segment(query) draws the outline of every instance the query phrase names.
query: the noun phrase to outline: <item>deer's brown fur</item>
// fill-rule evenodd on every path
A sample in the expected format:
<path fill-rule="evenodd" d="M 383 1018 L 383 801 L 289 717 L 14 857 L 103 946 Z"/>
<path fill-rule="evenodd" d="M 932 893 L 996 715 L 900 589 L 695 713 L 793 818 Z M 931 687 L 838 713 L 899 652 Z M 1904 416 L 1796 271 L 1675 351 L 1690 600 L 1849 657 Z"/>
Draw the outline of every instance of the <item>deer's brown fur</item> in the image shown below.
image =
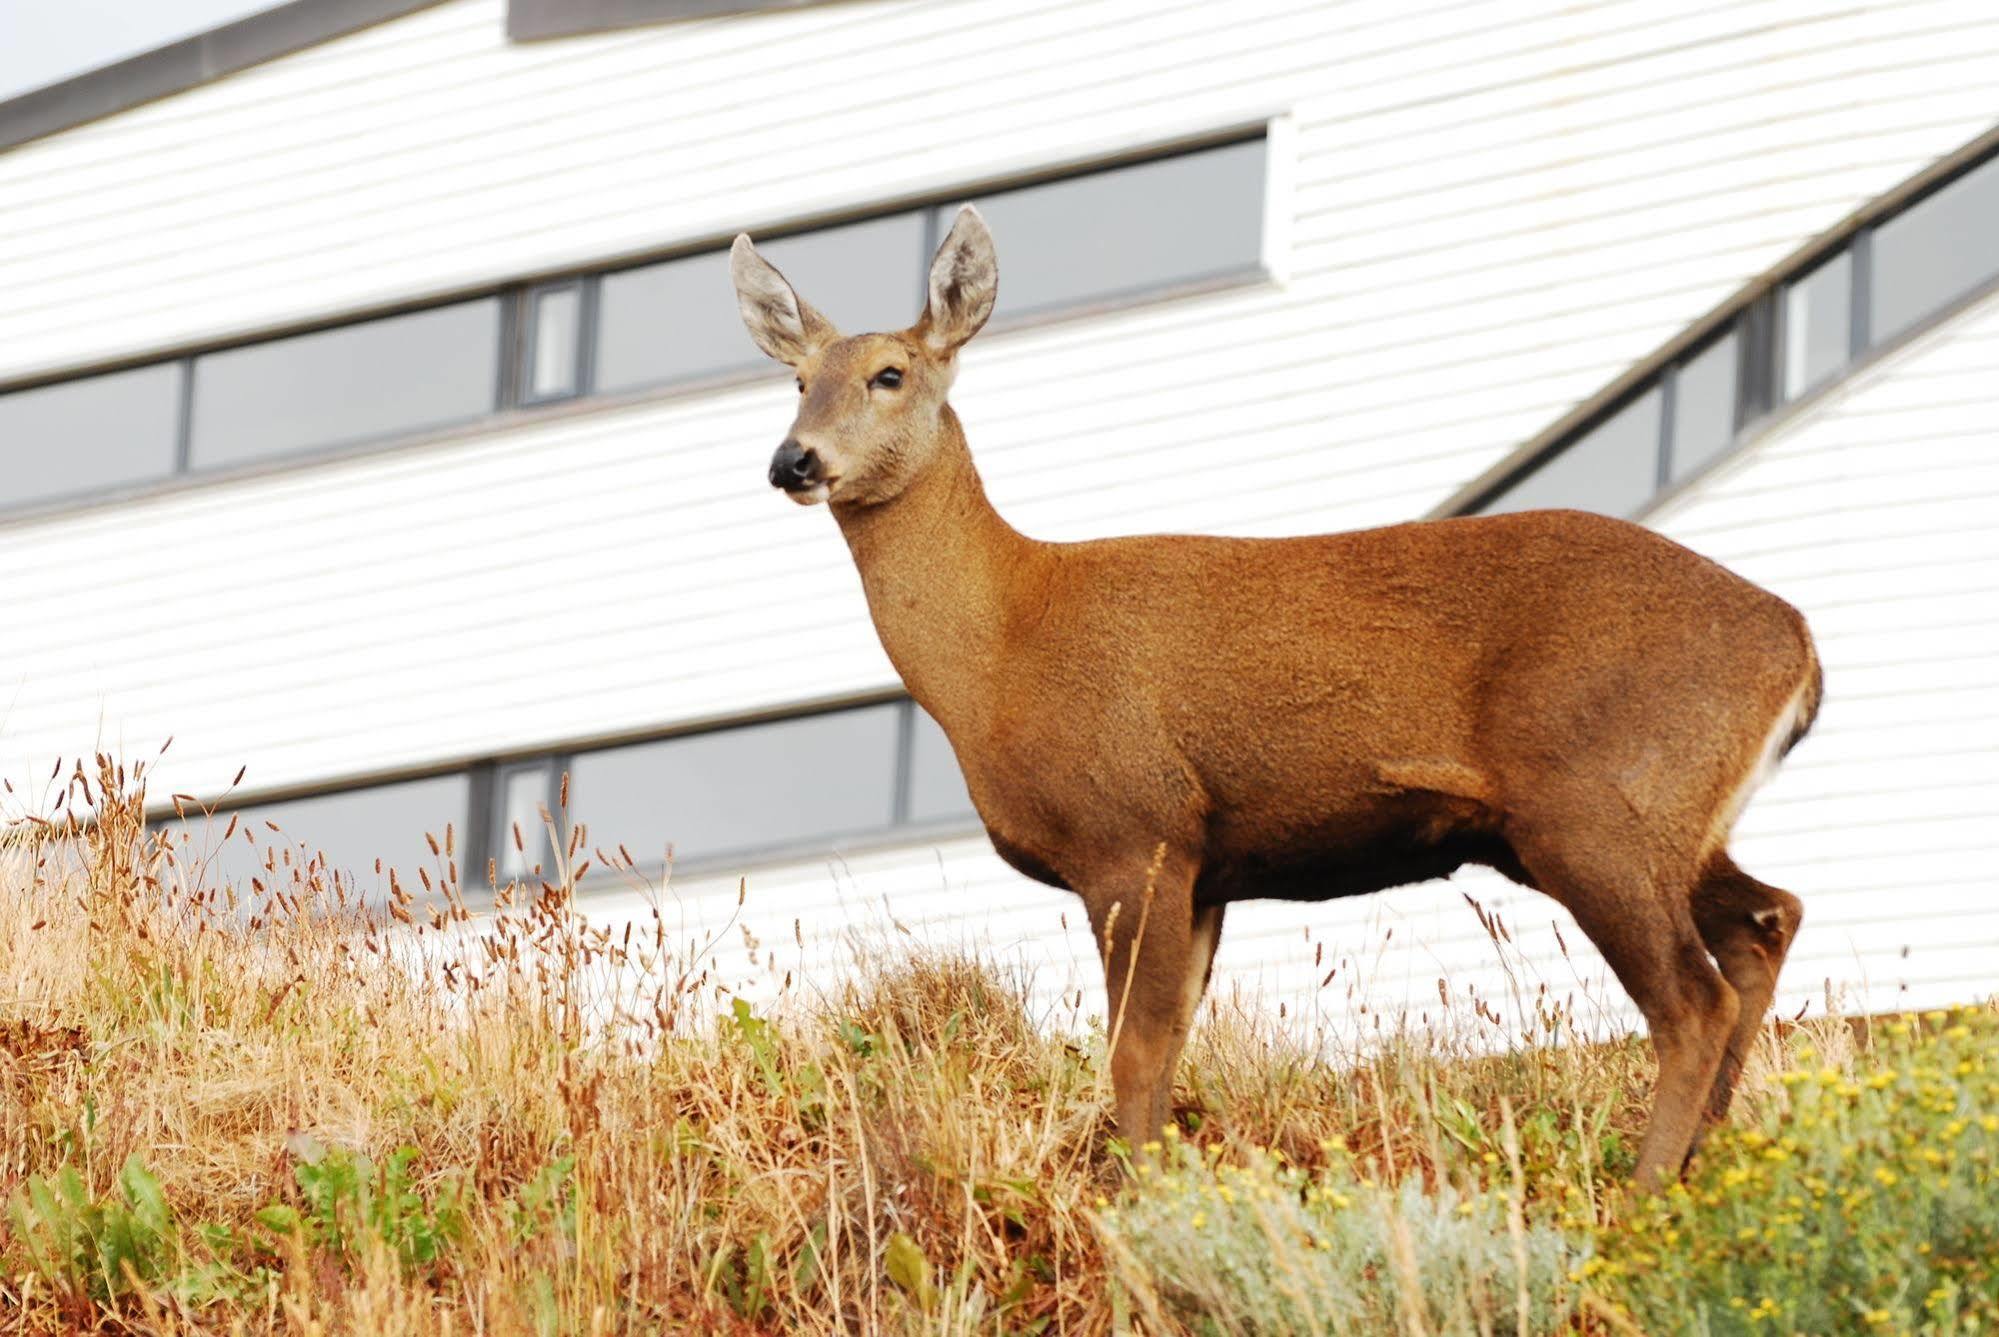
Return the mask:
<path fill-rule="evenodd" d="M 1599 948 L 1648 1021 L 1661 1065 L 1653 1115 L 1638 1161 L 1643 1181 L 1678 1172 L 1706 1114 L 1720 1117 L 1802 915 L 1798 899 L 1740 873 L 1724 851 L 1728 830 L 1750 789 L 1812 722 L 1819 691 L 1818 665 L 1803 617 L 1782 601 L 1684 548 L 1630 523 L 1569 510 L 1457 519 L 1285 540 L 1156 535 L 1057 545 L 1021 536 L 989 504 L 947 395 L 957 349 L 985 323 L 998 273 L 985 224 L 966 209 L 938 252 L 927 309 L 909 331 L 843 338 L 739 237 L 733 267 L 746 321 L 759 344 L 799 373 L 801 408 L 771 477 L 801 502 L 828 501 L 853 554 L 882 643 L 912 695 L 944 727 L 996 850 L 1018 870 L 1081 896 L 1102 951 L 1114 1014 L 1113 1074 L 1119 1130 L 1134 1143 L 1154 1136 L 1167 1116 L 1172 1077 L 1230 902 L 1252 898 L 1329 899 L 1446 875 L 1464 863 L 1485 863 L 1561 902 Z"/>

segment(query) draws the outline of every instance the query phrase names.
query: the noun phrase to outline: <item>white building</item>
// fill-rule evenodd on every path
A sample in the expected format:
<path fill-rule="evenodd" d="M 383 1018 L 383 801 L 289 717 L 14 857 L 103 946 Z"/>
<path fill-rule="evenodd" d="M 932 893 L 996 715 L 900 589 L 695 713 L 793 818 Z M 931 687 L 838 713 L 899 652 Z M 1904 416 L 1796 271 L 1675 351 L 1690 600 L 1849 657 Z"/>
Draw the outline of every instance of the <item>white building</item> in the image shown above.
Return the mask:
<path fill-rule="evenodd" d="M 908 323 L 941 213 L 977 198 L 999 237 L 1001 316 L 967 351 L 956 397 L 995 503 L 1025 532 L 1054 539 L 1162 529 L 1281 535 L 1553 502 L 1636 516 L 1795 602 L 1814 623 L 1828 678 L 1821 722 L 1738 828 L 1742 863 L 1808 901 L 1784 1008 L 1839 990 L 1869 1009 L 1985 996 L 1999 978 L 1999 8 L 1975 3 L 1257 0 L 1233 4 L 1010 0 L 296 0 L 227 28 L 0 105 L 0 769 L 31 804 L 59 757 L 166 752 L 152 787 L 246 807 L 374 880 L 373 857 L 431 865 L 421 835 L 452 823 L 470 882 L 567 773 L 594 845 L 677 862 L 668 917 L 723 924 L 746 877 L 744 920 L 784 964 L 841 959 L 846 924 L 895 921 L 1094 985 L 1094 961 L 1076 905 L 1005 870 L 977 831 L 942 738 L 900 696 L 833 523 L 772 495 L 763 475 L 794 395 L 737 324 L 718 247 L 747 228 L 812 299 L 848 328 Z M 1217 976 L 1334 1017 L 1505 985 L 1466 893 L 1499 907 L 1551 984 L 1597 968 L 1554 961 L 1553 903 L 1472 874 L 1371 899 L 1233 912 Z M 608 923 L 643 904 L 630 878 L 595 877 L 584 904 Z M 721 973 L 755 974 L 730 930 Z"/>

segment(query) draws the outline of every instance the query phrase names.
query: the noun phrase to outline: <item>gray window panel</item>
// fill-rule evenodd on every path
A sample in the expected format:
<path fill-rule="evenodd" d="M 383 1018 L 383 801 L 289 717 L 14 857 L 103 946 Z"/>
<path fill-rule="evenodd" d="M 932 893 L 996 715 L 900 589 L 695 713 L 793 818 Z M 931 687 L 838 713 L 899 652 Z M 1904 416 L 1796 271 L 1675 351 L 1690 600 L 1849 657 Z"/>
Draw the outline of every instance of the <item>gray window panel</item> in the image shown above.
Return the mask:
<path fill-rule="evenodd" d="M 1851 339 L 1852 293 L 1852 259 L 1849 251 L 1841 252 L 1786 288 L 1784 300 L 1785 360 L 1783 391 L 1787 399 L 1795 398 L 1835 374 L 1848 361 Z"/>
<path fill-rule="evenodd" d="M 526 343 L 528 365 L 523 380 L 529 401 L 562 398 L 579 392 L 578 376 L 582 290 L 578 284 L 539 291 L 531 297 L 530 336 Z"/>
<path fill-rule="evenodd" d="M 532 876 L 537 865 L 551 877 L 554 869 L 547 822 L 542 813 L 551 807 L 550 761 L 539 761 L 503 769 L 495 786 L 496 818 L 494 829 L 494 855 L 497 875 L 502 883 Z M 516 846 L 514 831 L 518 827 L 521 845 Z"/>
<path fill-rule="evenodd" d="M 729 273 L 727 251 L 714 251 L 604 276 L 599 291 L 596 389 L 614 391 L 774 366 L 753 344 L 741 321 Z M 758 250 L 784 273 L 801 295 L 846 333 L 902 329 L 919 315 L 925 219 L 919 210 L 762 243 Z"/>
<path fill-rule="evenodd" d="M 1633 515 L 1655 493 L 1662 398 L 1656 386 L 1484 507 L 1482 513 L 1495 514 L 1542 508 L 1577 508 L 1621 517 Z"/>
<path fill-rule="evenodd" d="M 181 368 L 176 362 L 59 383 L 0 396 L 0 506 L 36 501 L 167 476 L 175 471 Z"/>
<path fill-rule="evenodd" d="M 607 275 L 600 282 L 595 384 L 604 393 L 764 366 L 767 361 L 749 340 L 736 309 L 725 253 L 707 253 Z"/>
<path fill-rule="evenodd" d="M 1999 159 L 1979 167 L 1878 228 L 1873 236 L 1872 339 L 1876 342 L 1891 338 L 1957 297 L 1999 275 Z"/>
<path fill-rule="evenodd" d="M 1692 474 L 1730 447 L 1735 437 L 1738 344 L 1736 335 L 1730 332 L 1681 366 L 1675 379 L 1673 420 L 1671 432 L 1670 479 L 1676 482 Z"/>
<path fill-rule="evenodd" d="M 941 727 L 922 708 L 912 704 L 913 732 L 908 793 L 908 817 L 913 823 L 974 816 L 973 805 L 953 750 Z"/>
<path fill-rule="evenodd" d="M 1266 143 L 1259 139 L 991 195 L 975 201 L 994 234 L 1000 261 L 999 318 L 1112 299 L 1257 270 L 1261 263 Z M 938 236 L 948 228 L 957 206 L 940 209 Z"/>
<path fill-rule="evenodd" d="M 599 32 L 668 21 L 806 7 L 826 0 L 508 0 L 507 32 L 511 39 L 521 41 Z"/>
<path fill-rule="evenodd" d="M 403 887 L 421 899 L 425 895 L 417 870 L 429 869 L 435 883 L 444 861 L 431 853 L 425 836 L 435 835 L 442 847 L 447 824 L 462 838 L 469 802 L 469 779 L 462 773 L 243 808 L 235 831 L 226 842 L 222 838 L 230 822 L 229 812 L 175 823 L 184 858 L 206 859 L 212 881 L 233 881 L 242 897 L 249 893 L 252 876 L 268 887 L 291 888 L 293 869 L 302 870 L 317 853 L 324 852 L 327 868 L 372 905 L 387 899 L 388 876 L 374 873 L 376 859 L 397 871 Z M 278 868 L 274 878 L 265 865 L 274 858 Z M 468 867 L 460 850 L 461 873 Z M 475 874 L 483 879 L 483 864 Z"/>
<path fill-rule="evenodd" d="M 500 320 L 500 299 L 485 299 L 216 352 L 198 358 L 194 375 L 192 463 L 196 468 L 229 464 L 435 427 L 490 413 L 495 409 Z"/>
<path fill-rule="evenodd" d="M 889 704 L 578 754 L 571 765 L 571 814 L 587 830 L 586 850 L 614 857 L 621 844 L 640 866 L 657 865 L 671 844 L 677 861 L 685 862 L 884 828 L 893 822 L 898 706 Z"/>

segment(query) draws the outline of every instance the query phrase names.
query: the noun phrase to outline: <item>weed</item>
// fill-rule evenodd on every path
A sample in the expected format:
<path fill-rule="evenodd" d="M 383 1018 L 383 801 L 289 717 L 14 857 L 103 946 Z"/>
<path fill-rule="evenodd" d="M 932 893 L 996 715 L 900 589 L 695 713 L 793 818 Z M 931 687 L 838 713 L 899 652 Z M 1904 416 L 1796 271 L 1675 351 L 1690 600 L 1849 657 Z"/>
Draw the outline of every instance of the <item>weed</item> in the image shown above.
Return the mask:
<path fill-rule="evenodd" d="M 426 1191 L 411 1173 L 421 1153 L 413 1145 L 396 1148 L 378 1168 L 366 1157 L 344 1149 L 325 1149 L 311 1139 L 295 1139 L 302 1152 L 294 1171 L 301 1204 L 273 1203 L 257 1212 L 257 1223 L 279 1237 L 300 1241 L 350 1267 L 360 1262 L 372 1244 L 382 1246 L 412 1274 L 436 1262 L 465 1229 L 462 1180 L 451 1174 Z"/>
<path fill-rule="evenodd" d="M 714 992 L 703 952 L 654 919 L 615 936 L 579 913 L 572 896 L 582 839 L 572 827 L 549 881 L 493 887 L 489 911 L 468 909 L 447 830 L 427 871 L 382 870 L 386 900 L 368 902 L 324 861 L 274 841 L 250 885 L 218 885 L 199 860 L 144 828 L 144 771 L 106 763 L 68 778 L 79 803 L 0 840 L 0 1300 L 12 1331 L 953 1333 L 1544 1332 L 1979 1332 L 1999 1325 L 1993 1157 L 1999 1156 L 1999 1014 L 1978 1010 L 1860 1033 L 1830 1021 L 1759 1039 L 1731 1125 L 1714 1133 L 1685 1188 L 1648 1200 L 1624 1189 L 1653 1071 L 1642 1040 L 1577 1044 L 1571 1010 L 1522 984 L 1517 1021 L 1480 999 L 1457 1005 L 1482 1042 L 1463 1045 L 1450 1025 L 1386 1032 L 1366 1051 L 1329 1053 L 1269 1016 L 1217 1002 L 1192 1038 L 1176 1095 L 1176 1146 L 1131 1154 L 1109 1137 L 1108 1036 L 1034 1025 L 1024 983 L 966 956 L 882 951 L 837 986 L 759 1007 Z"/>

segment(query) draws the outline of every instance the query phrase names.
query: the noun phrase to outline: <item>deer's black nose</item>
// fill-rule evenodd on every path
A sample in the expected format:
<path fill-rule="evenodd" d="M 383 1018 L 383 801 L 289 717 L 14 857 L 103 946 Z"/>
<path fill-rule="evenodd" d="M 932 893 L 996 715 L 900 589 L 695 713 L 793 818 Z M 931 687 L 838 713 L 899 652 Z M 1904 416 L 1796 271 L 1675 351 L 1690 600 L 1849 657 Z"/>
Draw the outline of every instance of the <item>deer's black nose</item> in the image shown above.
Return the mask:
<path fill-rule="evenodd" d="M 794 439 L 786 439 L 773 457 L 769 470 L 769 480 L 772 485 L 790 492 L 805 490 L 819 483 L 822 478 L 821 462 L 815 451 L 803 447 Z"/>

